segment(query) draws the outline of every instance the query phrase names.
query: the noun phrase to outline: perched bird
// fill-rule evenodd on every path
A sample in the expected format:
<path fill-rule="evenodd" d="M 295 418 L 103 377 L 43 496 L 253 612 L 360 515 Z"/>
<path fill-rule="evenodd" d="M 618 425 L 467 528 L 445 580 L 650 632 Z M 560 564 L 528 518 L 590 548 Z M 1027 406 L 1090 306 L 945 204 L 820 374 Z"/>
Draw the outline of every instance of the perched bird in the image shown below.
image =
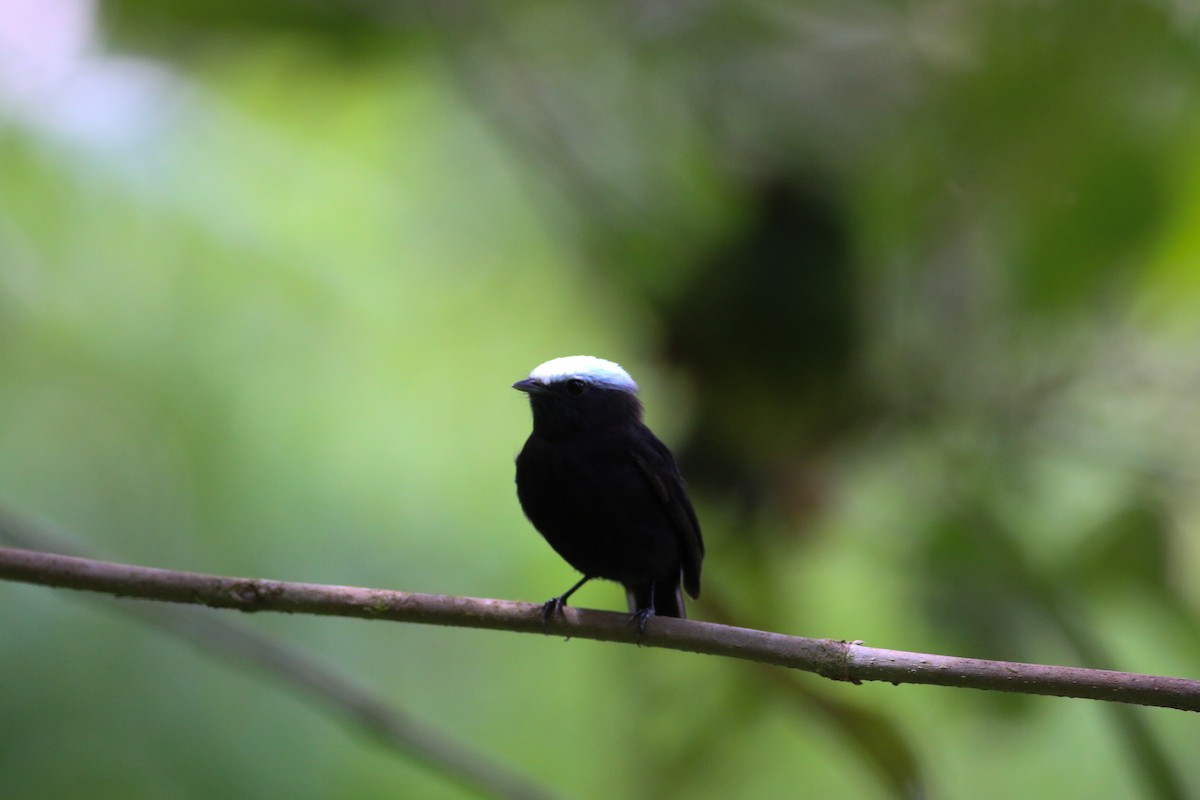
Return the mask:
<path fill-rule="evenodd" d="M 565 593 L 544 604 L 543 619 L 561 610 L 570 596 L 586 582 L 596 577 L 622 583 L 640 633 L 651 615 L 685 618 L 681 585 L 694 598 L 699 596 L 701 566 L 704 550 L 700 527 L 672 453 L 643 423 L 637 384 L 617 363 L 589 356 L 570 356 L 545 362 L 512 387 L 529 394 L 534 428 L 516 460 L 517 494 L 524 513 L 555 551 L 584 577 Z"/>

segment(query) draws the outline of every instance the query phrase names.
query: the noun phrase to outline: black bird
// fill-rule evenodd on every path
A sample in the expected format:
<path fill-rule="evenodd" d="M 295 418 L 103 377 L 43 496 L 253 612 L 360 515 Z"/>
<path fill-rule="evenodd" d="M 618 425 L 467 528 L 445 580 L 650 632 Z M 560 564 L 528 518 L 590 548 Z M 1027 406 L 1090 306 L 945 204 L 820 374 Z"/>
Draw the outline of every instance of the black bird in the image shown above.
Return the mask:
<path fill-rule="evenodd" d="M 622 583 L 640 633 L 651 615 L 686 617 L 680 584 L 694 598 L 699 596 L 701 565 L 704 549 L 700 528 L 672 453 L 643 423 L 637 385 L 619 364 L 588 356 L 570 356 L 545 362 L 512 387 L 530 395 L 534 429 L 516 460 L 516 490 L 524 513 L 557 553 L 584 576 L 564 594 L 545 603 L 542 619 L 561 610 L 570 596 L 586 582 L 596 577 Z"/>

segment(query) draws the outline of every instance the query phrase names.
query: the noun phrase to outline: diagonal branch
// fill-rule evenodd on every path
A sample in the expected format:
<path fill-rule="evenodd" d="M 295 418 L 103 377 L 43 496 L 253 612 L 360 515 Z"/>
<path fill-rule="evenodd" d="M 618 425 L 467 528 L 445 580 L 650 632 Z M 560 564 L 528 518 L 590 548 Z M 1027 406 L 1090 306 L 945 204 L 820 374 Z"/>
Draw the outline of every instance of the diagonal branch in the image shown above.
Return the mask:
<path fill-rule="evenodd" d="M 0 548 L 0 579 L 146 599 L 259 612 L 299 613 L 533 633 L 551 633 L 604 641 L 636 642 L 637 631 L 624 614 L 567 608 L 543 628 L 538 604 L 328 585 L 217 576 L 113 563 L 10 548 Z M 806 638 L 689 620 L 652 618 L 641 640 L 641 645 L 737 658 L 809 671 L 831 679 L 858 683 L 871 680 L 938 685 L 1101 700 L 1200 711 L 1200 681 L 1102 670 L 964 658 L 871 648 L 856 642 Z"/>

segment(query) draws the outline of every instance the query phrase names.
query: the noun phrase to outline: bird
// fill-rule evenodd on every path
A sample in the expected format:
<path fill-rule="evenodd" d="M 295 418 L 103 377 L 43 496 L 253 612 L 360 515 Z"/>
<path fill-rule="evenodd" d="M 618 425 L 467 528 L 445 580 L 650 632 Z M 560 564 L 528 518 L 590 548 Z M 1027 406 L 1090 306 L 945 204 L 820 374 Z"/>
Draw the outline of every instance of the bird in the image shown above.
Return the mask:
<path fill-rule="evenodd" d="M 555 551 L 583 577 L 567 591 L 543 604 L 542 621 L 562 610 L 570 596 L 591 579 L 605 579 L 622 584 L 640 640 L 650 616 L 686 618 L 682 590 L 698 599 L 704 548 L 701 529 L 672 452 L 645 424 L 637 384 L 618 363 L 590 356 L 568 356 L 544 362 L 512 387 L 528 395 L 533 419 L 532 431 L 516 459 L 516 491 L 523 513 Z"/>

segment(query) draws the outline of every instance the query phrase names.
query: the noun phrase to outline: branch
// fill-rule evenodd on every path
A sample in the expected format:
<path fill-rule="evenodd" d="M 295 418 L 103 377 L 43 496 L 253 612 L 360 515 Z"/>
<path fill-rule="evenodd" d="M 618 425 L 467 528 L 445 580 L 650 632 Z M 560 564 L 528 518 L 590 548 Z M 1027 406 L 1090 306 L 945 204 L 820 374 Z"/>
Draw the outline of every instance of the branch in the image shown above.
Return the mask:
<path fill-rule="evenodd" d="M 261 635 L 225 615 L 206 615 L 188 607 L 123 602 L 115 597 L 98 597 L 95 602 L 194 645 L 204 655 L 259 669 L 276 679 L 278 684 L 292 689 L 301 699 L 321 705 L 343 717 L 354 728 L 367 734 L 381 745 L 422 764 L 442 776 L 482 796 L 518 800 L 552 800 L 555 795 L 516 772 L 427 725 L 310 654 L 284 642 Z M 0 508 L 0 537 L 23 548 L 52 548 L 58 551 L 77 549 L 75 544 Z"/>
<path fill-rule="evenodd" d="M 146 599 L 240 610 L 311 614 L 532 633 L 549 633 L 602 641 L 636 642 L 636 631 L 625 614 L 567 608 L 543 628 L 538 604 L 316 584 L 216 576 L 112 563 L 10 548 L 0 548 L 0 579 Z M 872 680 L 949 686 L 1042 695 L 1083 698 L 1200 711 L 1200 680 L 1142 675 L 1103 670 L 962 658 L 873 648 L 854 642 L 806 638 L 709 623 L 669 618 L 652 618 L 641 641 L 641 645 L 743 659 L 813 672 L 827 678 L 855 683 Z"/>

